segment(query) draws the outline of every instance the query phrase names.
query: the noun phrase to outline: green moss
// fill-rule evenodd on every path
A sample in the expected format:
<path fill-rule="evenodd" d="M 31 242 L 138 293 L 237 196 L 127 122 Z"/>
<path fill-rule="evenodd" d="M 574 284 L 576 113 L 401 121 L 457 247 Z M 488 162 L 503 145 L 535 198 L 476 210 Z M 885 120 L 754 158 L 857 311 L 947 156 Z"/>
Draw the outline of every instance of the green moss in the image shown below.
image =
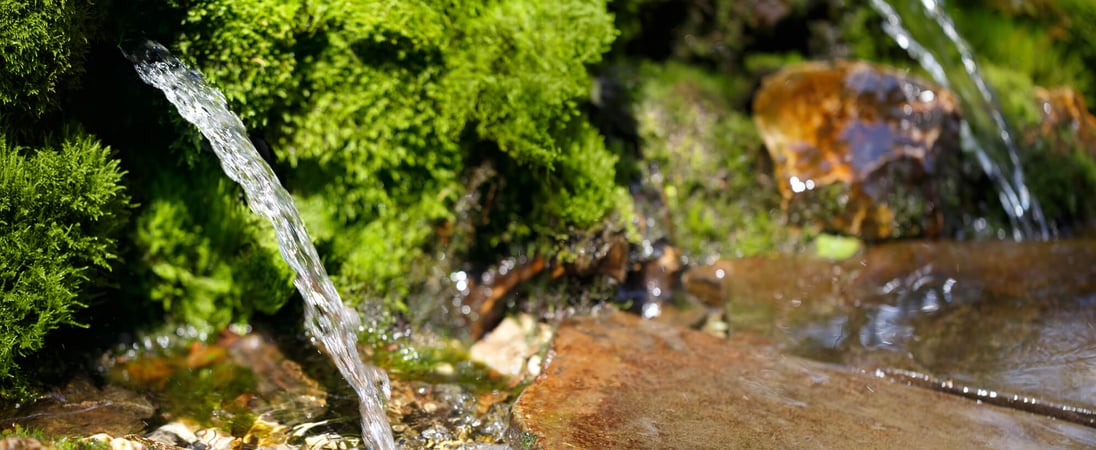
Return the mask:
<path fill-rule="evenodd" d="M 1096 53 L 1091 44 L 1096 38 L 1096 28 L 1090 21 L 1096 19 L 1096 7 L 1089 2 L 1072 1 L 1052 2 L 1038 6 L 981 0 L 967 2 L 959 7 L 949 9 L 961 34 L 971 45 L 983 66 L 996 62 L 1036 86 L 1070 86 L 1094 98 L 1092 92 L 1096 85 L 1096 78 L 1089 69 L 1096 60 Z"/>
<path fill-rule="evenodd" d="M 522 449 L 532 449 L 536 443 L 538 439 L 536 435 L 528 432 L 522 432 L 520 439 L 520 445 Z"/>
<path fill-rule="evenodd" d="M 1096 190 L 1096 157 L 1087 150 L 1083 143 L 1077 142 L 1075 134 L 1070 130 L 1059 130 L 1060 135 L 1043 137 L 1033 148 L 1026 149 L 1022 154 L 1022 161 L 1025 168 L 1026 182 L 1033 196 L 1041 202 L 1044 214 L 1048 220 L 1066 232 L 1092 225 L 1096 219 L 1096 203 L 1090 194 Z"/>
<path fill-rule="evenodd" d="M 853 256 L 863 248 L 863 243 L 859 239 L 843 236 L 825 234 L 821 234 L 814 239 L 815 254 L 823 258 L 834 260 L 844 260 Z"/>
<path fill-rule="evenodd" d="M 731 106 L 731 101 L 742 94 L 734 88 L 736 83 L 687 66 L 669 64 L 661 67 L 645 66 L 639 69 L 635 108 L 643 152 L 646 158 L 657 163 L 661 173 L 661 183 L 679 244 L 690 254 L 700 257 L 718 256 L 729 257 L 755 255 L 794 247 L 799 240 L 780 222 L 780 196 L 771 180 L 765 177 L 763 146 L 752 120 Z"/>
<path fill-rule="evenodd" d="M 10 126 L 13 116 L 33 119 L 58 105 L 57 92 L 73 81 L 81 72 L 93 21 L 90 14 L 91 4 L 85 1 L 48 1 L 30 2 L 11 0 L 0 0 L 0 62 L 0 112 Z"/>
<path fill-rule="evenodd" d="M 436 226 L 456 220 L 452 207 L 468 188 L 462 184 L 469 160 L 481 158 L 486 147 L 505 171 L 498 176 L 529 188 L 516 194 L 527 198 L 490 208 L 497 221 L 474 236 L 478 241 L 523 245 L 533 241 L 557 243 L 558 236 L 595 227 L 620 208 L 624 193 L 612 176 L 616 160 L 580 110 L 591 89 L 586 66 L 599 60 L 616 34 L 604 2 L 567 1 L 549 4 L 525 0 L 482 2 L 276 2 L 254 1 L 175 2 L 187 14 L 178 28 L 176 48 L 224 92 L 250 128 L 270 141 L 279 163 L 287 168 L 285 182 L 300 202 L 315 239 L 319 241 L 341 290 L 355 293 L 350 302 L 369 295 L 390 298 L 395 309 L 417 281 L 408 276 L 413 266 L 427 261 Z M 185 296 L 227 289 L 228 269 L 186 270 L 211 283 L 195 291 L 170 287 Z M 210 245 L 189 235 L 177 235 L 162 256 L 182 262 L 194 259 L 167 256 L 193 245 Z M 196 208 L 191 199 L 182 198 L 174 208 Z M 155 226 L 196 226 L 165 221 Z M 199 250 L 201 254 L 222 255 L 217 251 Z M 149 208 L 150 215 L 169 216 Z"/>
<path fill-rule="evenodd" d="M 389 374 L 402 380 L 414 380 L 432 383 L 456 383 L 473 387 L 478 392 L 512 389 L 507 387 L 507 380 L 503 377 L 491 374 L 491 370 L 481 363 L 474 362 L 459 342 L 453 341 L 431 345 L 415 344 L 405 341 L 383 343 L 379 342 L 373 343 L 374 352 L 373 362 L 386 370 Z"/>
<path fill-rule="evenodd" d="M 141 256 L 141 268 L 145 271 L 146 291 L 151 300 L 159 302 L 178 319 L 205 327 L 220 328 L 234 321 L 247 321 L 254 312 L 273 313 L 293 295 L 292 272 L 280 257 L 271 226 L 249 211 L 241 198 L 239 188 L 220 172 L 219 168 L 207 161 L 194 167 L 191 174 L 166 172 L 153 185 L 149 201 L 138 219 L 134 242 Z"/>
<path fill-rule="evenodd" d="M 121 185 L 122 172 L 108 149 L 102 146 L 93 138 L 76 129 L 70 129 L 60 138 L 48 140 L 45 146 L 35 149 L 20 147 L 0 134 L 0 331 L 0 397 L 11 398 L 23 395 L 26 381 L 19 376 L 17 360 L 42 348 L 45 335 L 60 327 L 80 325 L 74 319 L 76 312 L 84 307 L 88 298 L 107 282 L 106 272 L 114 266 L 118 256 L 116 236 L 128 217 L 128 198 Z"/>

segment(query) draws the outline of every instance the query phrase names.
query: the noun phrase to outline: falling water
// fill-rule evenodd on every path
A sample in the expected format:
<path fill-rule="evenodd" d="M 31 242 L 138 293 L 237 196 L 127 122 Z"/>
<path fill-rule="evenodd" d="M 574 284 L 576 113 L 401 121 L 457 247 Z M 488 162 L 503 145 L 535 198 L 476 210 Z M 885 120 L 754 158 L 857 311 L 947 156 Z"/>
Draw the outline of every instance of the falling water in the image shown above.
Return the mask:
<path fill-rule="evenodd" d="M 972 51 L 959 34 L 953 22 L 943 9 L 943 0 L 893 0 L 888 4 L 886 0 L 871 0 L 871 4 L 884 18 L 883 29 L 924 68 L 939 83 L 955 92 L 960 100 L 964 115 L 961 131 L 964 150 L 974 154 L 982 169 L 997 186 L 1000 200 L 1012 223 L 1013 239 L 1048 239 L 1051 233 L 1037 200 L 1031 197 L 1025 184 L 1017 147 L 1009 127 L 999 107 L 991 87 L 982 77 Z"/>
<path fill-rule="evenodd" d="M 356 350 L 356 338 L 361 323 L 356 311 L 345 306 L 323 267 L 291 197 L 253 146 L 240 119 L 229 110 L 223 94 L 207 84 L 199 73 L 186 67 L 159 44 L 148 42 L 143 47 L 126 55 L 133 63 L 141 79 L 162 91 L 185 119 L 194 124 L 211 144 L 228 176 L 243 187 L 252 211 L 272 222 L 283 258 L 297 273 L 295 284 L 305 300 L 305 325 L 310 333 L 321 340 L 324 348 L 358 395 L 362 420 L 363 440 L 373 449 L 394 449 L 395 445 L 382 403 L 390 394 L 387 377 L 383 370 L 364 364 Z"/>

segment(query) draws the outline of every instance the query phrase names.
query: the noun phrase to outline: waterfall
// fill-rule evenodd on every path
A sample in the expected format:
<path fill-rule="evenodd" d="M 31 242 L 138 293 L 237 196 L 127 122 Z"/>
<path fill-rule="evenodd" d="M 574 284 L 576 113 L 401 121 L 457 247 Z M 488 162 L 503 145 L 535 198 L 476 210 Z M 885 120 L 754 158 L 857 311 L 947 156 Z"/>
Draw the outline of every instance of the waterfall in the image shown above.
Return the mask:
<path fill-rule="evenodd" d="M 206 83 L 201 74 L 186 67 L 162 46 L 149 41 L 144 46 L 130 53 L 124 51 L 143 81 L 161 90 L 184 118 L 196 126 L 211 145 L 228 177 L 243 186 L 250 209 L 272 222 L 283 258 L 297 274 L 294 283 L 305 300 L 305 326 L 314 338 L 319 339 L 341 373 L 358 395 L 364 441 L 369 448 L 386 450 L 396 448 L 382 402 L 390 395 L 387 376 L 382 370 L 365 364 L 355 348 L 361 321 L 356 311 L 344 305 L 320 260 L 291 197 L 253 146 L 240 119 L 228 109 L 224 95 Z"/>
<path fill-rule="evenodd" d="M 982 77 L 972 51 L 959 34 L 952 20 L 943 9 L 943 0 L 872 0 L 871 4 L 884 18 L 883 29 L 927 71 L 937 83 L 955 92 L 960 101 L 964 120 L 961 126 L 961 137 L 964 151 L 973 154 L 982 169 L 997 187 L 1000 201 L 1011 221 L 1013 240 L 1048 239 L 1051 233 L 1037 200 L 1031 196 L 1025 183 L 1016 143 L 989 84 Z"/>

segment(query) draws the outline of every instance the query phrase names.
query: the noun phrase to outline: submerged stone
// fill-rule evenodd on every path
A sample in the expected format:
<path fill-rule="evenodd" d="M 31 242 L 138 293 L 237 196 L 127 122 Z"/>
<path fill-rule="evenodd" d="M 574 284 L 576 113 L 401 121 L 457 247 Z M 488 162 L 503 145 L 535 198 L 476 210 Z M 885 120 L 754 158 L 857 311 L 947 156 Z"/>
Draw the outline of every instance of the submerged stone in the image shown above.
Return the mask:
<path fill-rule="evenodd" d="M 117 434 L 139 432 L 144 428 L 146 420 L 153 416 L 156 408 L 147 398 L 123 387 L 108 385 L 101 388 L 97 387 L 86 376 L 78 376 L 52 395 L 46 396 L 0 425 L 0 429 L 5 429 L 14 425 L 18 425 L 26 429 L 36 429 L 52 436 L 70 436 L 89 435 L 102 432 Z"/>
<path fill-rule="evenodd" d="M 728 340 L 615 312 L 604 317 L 570 320 L 560 327 L 545 373 L 523 392 L 513 408 L 510 444 L 515 448 L 690 448 L 900 448 L 912 445 L 922 448 L 999 448 L 1090 447 L 1096 444 L 1096 433 L 1084 427 L 899 384 L 857 372 L 778 353 L 745 334 Z"/>
<path fill-rule="evenodd" d="M 829 63 L 813 62 L 788 67 L 764 80 L 753 104 L 755 122 L 772 159 L 778 188 L 785 199 L 784 204 L 793 222 L 818 225 L 827 230 L 870 239 L 939 235 L 945 231 L 944 208 L 954 201 L 954 176 L 948 172 L 957 169 L 960 122 L 957 100 L 950 92 L 892 69 L 861 62 L 839 62 Z"/>

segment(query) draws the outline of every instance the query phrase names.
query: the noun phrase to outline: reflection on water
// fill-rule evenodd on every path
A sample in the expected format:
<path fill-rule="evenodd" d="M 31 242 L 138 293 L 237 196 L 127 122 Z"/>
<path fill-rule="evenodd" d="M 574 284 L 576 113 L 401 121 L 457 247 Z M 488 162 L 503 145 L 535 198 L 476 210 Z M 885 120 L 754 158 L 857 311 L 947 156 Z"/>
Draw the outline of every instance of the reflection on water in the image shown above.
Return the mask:
<path fill-rule="evenodd" d="M 874 247 L 861 256 L 839 263 L 801 257 L 725 261 L 691 271 L 686 278 L 687 289 L 698 296 L 723 298 L 732 330 L 767 333 L 793 354 L 865 368 L 882 367 L 913 370 L 969 385 L 1034 396 L 1042 399 L 1092 408 L 1096 399 L 1096 309 L 1096 241 L 1061 241 L 1057 242 L 897 243 Z"/>

